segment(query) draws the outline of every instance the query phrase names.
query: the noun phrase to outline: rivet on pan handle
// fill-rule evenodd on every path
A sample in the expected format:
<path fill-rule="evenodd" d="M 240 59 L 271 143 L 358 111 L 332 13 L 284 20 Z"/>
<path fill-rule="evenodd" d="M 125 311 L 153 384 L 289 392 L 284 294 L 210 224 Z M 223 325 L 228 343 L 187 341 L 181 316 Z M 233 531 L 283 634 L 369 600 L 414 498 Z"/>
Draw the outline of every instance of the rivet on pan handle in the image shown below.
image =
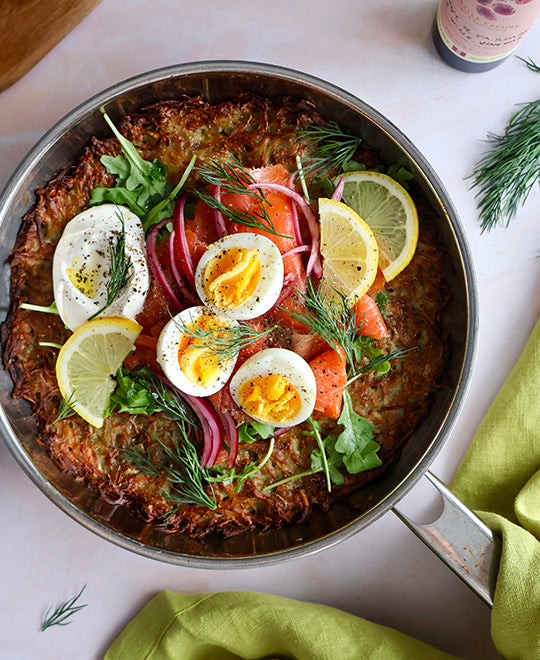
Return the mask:
<path fill-rule="evenodd" d="M 497 536 L 436 477 L 428 471 L 425 475 L 440 493 L 443 499 L 443 509 L 441 515 L 430 524 L 417 524 L 397 509 L 393 508 L 394 513 L 487 604 L 492 607 L 500 556 L 500 540 Z"/>

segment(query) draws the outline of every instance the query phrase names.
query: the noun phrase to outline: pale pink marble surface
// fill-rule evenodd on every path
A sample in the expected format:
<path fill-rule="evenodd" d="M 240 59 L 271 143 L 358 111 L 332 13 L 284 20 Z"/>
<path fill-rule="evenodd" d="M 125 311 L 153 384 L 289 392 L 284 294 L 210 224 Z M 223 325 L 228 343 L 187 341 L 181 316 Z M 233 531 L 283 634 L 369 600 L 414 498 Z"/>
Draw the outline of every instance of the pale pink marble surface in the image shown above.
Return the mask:
<path fill-rule="evenodd" d="M 4 184 L 24 154 L 53 123 L 87 97 L 131 75 L 170 64 L 206 59 L 238 59 L 274 63 L 305 71 L 345 88 L 385 114 L 418 146 L 443 180 L 460 214 L 474 256 L 480 296 L 480 328 L 476 364 L 467 403 L 443 451 L 432 466 L 433 472 L 448 482 L 478 425 L 517 358 L 539 314 L 540 246 L 539 216 L 540 196 L 537 190 L 512 225 L 481 236 L 473 196 L 465 179 L 483 149 L 481 141 L 488 131 L 500 132 L 516 103 L 540 98 L 540 79 L 515 58 L 486 74 L 464 74 L 447 67 L 437 56 L 429 36 L 436 3 L 426 0 L 402 3 L 383 0 L 327 2 L 276 0 L 272 3 L 156 0 L 106 0 L 19 82 L 0 95 L 0 186 Z M 0 442 L 0 522 L 1 536 L 0 601 L 0 659 L 5 660 L 62 659 L 97 660 L 132 615 L 153 595 L 166 588 L 189 592 L 240 589 L 261 591 L 331 605 L 400 630 L 463 657 L 487 660 L 498 657 L 489 638 L 489 609 L 390 513 L 351 540 L 312 557 L 271 567 L 238 571 L 209 571 L 171 566 L 139 557 L 101 540 L 64 515 L 32 484 Z M 38 632 L 40 620 L 47 606 L 73 596 L 85 582 L 87 608 L 75 616 L 70 626 Z M 401 505 L 407 512 L 419 515 L 435 500 L 432 489 L 420 484 Z M 518 51 L 540 63 L 540 28 L 537 24 Z"/>

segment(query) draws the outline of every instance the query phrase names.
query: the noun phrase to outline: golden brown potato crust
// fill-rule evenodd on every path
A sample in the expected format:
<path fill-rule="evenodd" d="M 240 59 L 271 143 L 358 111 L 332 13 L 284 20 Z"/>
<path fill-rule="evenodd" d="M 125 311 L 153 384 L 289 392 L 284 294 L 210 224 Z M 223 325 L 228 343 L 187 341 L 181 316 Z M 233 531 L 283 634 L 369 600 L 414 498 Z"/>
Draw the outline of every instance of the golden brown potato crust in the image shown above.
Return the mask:
<path fill-rule="evenodd" d="M 145 520 L 158 520 L 171 509 L 162 493 L 166 481 L 140 474 L 126 459 L 122 449 L 136 445 L 152 447 L 156 435 L 168 443 L 175 426 L 163 414 L 133 416 L 112 412 L 101 429 L 93 428 L 76 415 L 55 423 L 60 399 L 54 369 L 57 350 L 39 346 L 38 341 L 64 342 L 69 334 L 57 316 L 19 309 L 21 301 L 48 306 L 53 299 L 52 264 L 54 249 L 67 222 L 88 206 L 91 191 L 97 187 L 115 184 L 99 161 L 103 154 L 118 154 L 117 140 L 94 138 L 76 163 L 36 192 L 36 206 L 25 216 L 11 258 L 11 310 L 1 332 L 4 364 L 14 380 L 13 396 L 30 400 L 37 424 L 37 437 L 60 468 L 96 487 L 108 501 L 132 505 Z M 445 297 L 445 260 L 437 246 L 431 209 L 417 200 L 420 220 L 419 244 L 413 262 L 384 289 L 389 298 L 386 310 L 390 338 L 379 345 L 386 350 L 414 348 L 405 359 L 394 360 L 391 372 L 381 378 L 368 373 L 350 388 L 356 411 L 374 422 L 383 466 L 354 476 L 348 474 L 344 485 L 328 494 L 323 476 L 315 475 L 283 485 L 265 494 L 261 490 L 264 485 L 309 468 L 314 440 L 294 429 L 278 437 L 271 459 L 254 479 L 246 481 L 237 494 L 230 485 L 216 484 L 217 511 L 187 504 L 168 521 L 168 530 L 200 537 L 215 530 L 227 536 L 251 529 L 262 530 L 304 520 L 316 504 L 328 507 L 332 500 L 370 481 L 398 456 L 400 447 L 429 410 L 430 396 L 437 388 L 445 365 L 445 346 L 438 323 Z M 294 128 L 322 121 L 307 102 L 292 99 L 268 100 L 245 95 L 233 101 L 211 106 L 200 98 L 183 98 L 163 102 L 121 119 L 120 128 L 147 160 L 158 158 L 169 166 L 170 181 L 177 181 L 194 152 L 204 160 L 232 153 L 248 168 L 282 162 L 291 172 L 296 169 L 295 156 L 304 148 L 290 138 Z M 260 460 L 267 450 L 267 441 L 240 446 L 237 466 Z M 370 167 L 377 165 L 377 155 L 365 146 L 356 156 Z M 318 417 L 326 433 L 336 424 L 329 419 Z M 194 175 L 189 185 L 198 185 Z"/>

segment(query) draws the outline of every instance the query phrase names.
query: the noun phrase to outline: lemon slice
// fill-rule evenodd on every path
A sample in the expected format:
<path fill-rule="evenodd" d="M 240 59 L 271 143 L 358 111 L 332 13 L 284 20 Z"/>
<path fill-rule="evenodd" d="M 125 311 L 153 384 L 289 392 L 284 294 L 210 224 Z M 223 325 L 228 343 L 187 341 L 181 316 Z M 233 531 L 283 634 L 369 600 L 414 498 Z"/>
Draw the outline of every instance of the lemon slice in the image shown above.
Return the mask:
<path fill-rule="evenodd" d="M 61 395 L 68 401 L 75 412 L 92 425 L 99 428 L 103 425 L 104 416 L 109 403 L 110 396 L 116 385 L 114 378 L 123 361 L 132 349 L 135 340 L 143 327 L 131 319 L 116 317 L 102 317 L 85 323 L 73 333 L 63 345 L 56 362 L 56 375 Z"/>
<path fill-rule="evenodd" d="M 415 204 L 405 189 L 390 177 L 379 172 L 371 171 L 347 172 L 337 177 L 336 181 L 342 177 L 345 179 L 342 201 L 358 213 L 374 232 L 380 251 L 379 264 L 386 280 L 390 280 L 397 276 L 410 262 L 414 254 L 418 238 L 418 217 Z"/>
<path fill-rule="evenodd" d="M 330 293 L 335 288 L 351 300 L 361 297 L 369 288 L 373 282 L 377 272 L 379 253 L 376 239 L 371 229 L 354 210 L 345 204 L 334 200 L 322 198 L 319 201 L 319 213 L 321 240 L 320 250 L 323 257 L 323 274 L 321 285 L 325 293 Z"/>

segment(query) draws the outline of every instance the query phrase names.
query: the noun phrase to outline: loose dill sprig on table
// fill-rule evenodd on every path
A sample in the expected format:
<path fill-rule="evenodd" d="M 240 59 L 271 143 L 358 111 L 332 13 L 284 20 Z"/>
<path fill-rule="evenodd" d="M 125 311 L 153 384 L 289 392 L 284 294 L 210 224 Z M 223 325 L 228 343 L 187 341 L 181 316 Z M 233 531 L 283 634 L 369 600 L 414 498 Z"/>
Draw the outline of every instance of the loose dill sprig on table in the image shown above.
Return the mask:
<path fill-rule="evenodd" d="M 133 265 L 130 256 L 126 256 L 126 238 L 124 218 L 121 211 L 117 210 L 116 215 L 121 223 L 121 230 L 119 234 L 114 237 L 113 241 L 109 247 L 110 265 L 110 271 L 109 278 L 106 284 L 106 299 L 105 304 L 88 319 L 88 321 L 102 314 L 118 297 L 129 281 Z"/>
<path fill-rule="evenodd" d="M 186 426 L 179 422 L 180 439 L 175 437 L 171 448 L 155 436 L 152 436 L 159 445 L 165 458 L 160 460 L 152 456 L 148 448 L 139 446 L 124 448 L 123 453 L 134 467 L 141 473 L 156 477 L 166 477 L 169 490 L 162 492 L 163 497 L 174 506 L 164 517 L 165 523 L 184 504 L 197 504 L 213 510 L 217 507 L 215 495 L 211 485 L 209 495 L 205 490 L 205 486 L 208 482 L 208 473 L 206 469 L 201 467 L 196 449 L 188 438 Z"/>
<path fill-rule="evenodd" d="M 73 407 L 76 403 L 75 392 L 73 390 L 67 399 L 63 397 L 60 404 L 57 416 L 53 421 L 53 424 L 70 417 L 76 413 Z"/>
<path fill-rule="evenodd" d="M 473 180 L 472 189 L 478 189 L 477 195 L 482 231 L 491 230 L 498 224 L 506 226 L 514 219 L 518 210 L 526 201 L 534 185 L 540 182 L 540 100 L 526 103 L 510 118 L 503 135 L 488 134 L 487 141 L 490 147 L 477 164 L 469 178 Z M 532 70 L 540 70 L 532 61 L 526 65 Z"/>
<path fill-rule="evenodd" d="M 48 628 L 57 625 L 64 626 L 70 623 L 67 619 L 88 605 L 86 604 L 76 605 L 87 585 L 84 585 L 78 594 L 72 598 L 58 605 L 55 610 L 51 612 L 52 607 L 48 609 L 42 622 L 40 630 L 44 631 Z"/>
<path fill-rule="evenodd" d="M 295 290 L 303 299 L 305 311 L 301 312 L 290 310 L 285 310 L 296 320 L 308 326 L 312 332 L 318 334 L 331 346 L 336 350 L 339 346 L 344 350 L 348 363 L 352 366 L 354 362 L 354 355 L 353 344 L 360 327 L 356 320 L 356 313 L 345 296 L 339 291 L 335 289 L 336 295 L 328 295 L 323 292 L 315 290 L 312 280 L 308 278 L 305 293 Z"/>
<path fill-rule="evenodd" d="M 254 328 L 248 324 L 240 322 L 236 325 L 221 327 L 213 327 L 211 323 L 206 327 L 201 327 L 194 323 L 189 325 L 177 317 L 174 322 L 182 335 L 200 341 L 208 349 L 207 358 L 214 357 L 225 362 L 233 358 L 243 349 L 263 338 L 278 327 L 273 326 L 261 331 Z"/>
<path fill-rule="evenodd" d="M 530 56 L 527 60 L 519 56 L 516 57 L 523 62 L 529 69 L 530 70 L 537 73 L 540 73 L 540 66 L 535 63 Z"/>
<path fill-rule="evenodd" d="M 362 138 L 345 133 L 334 121 L 326 125 L 312 126 L 300 130 L 295 134 L 308 148 L 313 153 L 306 157 L 303 167 L 305 173 L 315 176 L 320 175 L 335 167 L 341 169 L 351 160 L 362 142 Z"/>

